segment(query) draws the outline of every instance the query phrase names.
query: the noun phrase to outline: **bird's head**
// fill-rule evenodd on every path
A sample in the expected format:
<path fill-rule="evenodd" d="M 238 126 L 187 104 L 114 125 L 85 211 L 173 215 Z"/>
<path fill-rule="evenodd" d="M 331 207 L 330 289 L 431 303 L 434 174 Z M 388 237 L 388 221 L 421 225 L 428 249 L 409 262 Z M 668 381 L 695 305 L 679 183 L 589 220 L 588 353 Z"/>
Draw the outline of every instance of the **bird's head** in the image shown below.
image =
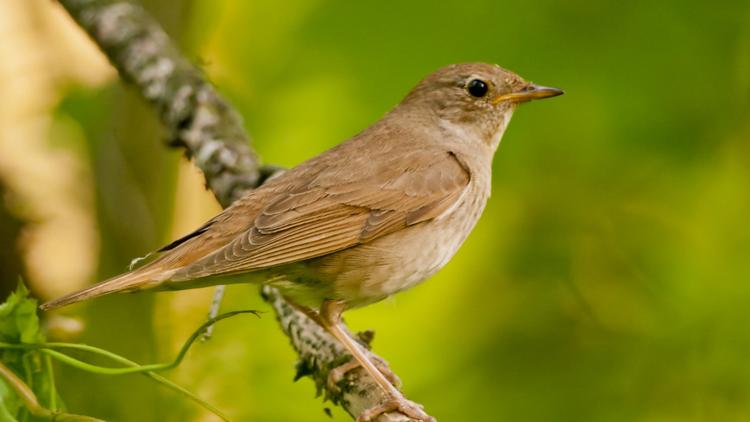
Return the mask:
<path fill-rule="evenodd" d="M 559 89 L 540 86 L 526 81 L 514 73 L 495 65 L 480 63 L 468 63 L 447 66 L 433 73 L 420 82 L 403 100 L 402 106 L 439 119 L 441 126 L 452 131 L 479 137 L 486 144 L 496 147 L 517 105 L 531 100 L 540 99 L 561 95 L 563 91 Z"/>

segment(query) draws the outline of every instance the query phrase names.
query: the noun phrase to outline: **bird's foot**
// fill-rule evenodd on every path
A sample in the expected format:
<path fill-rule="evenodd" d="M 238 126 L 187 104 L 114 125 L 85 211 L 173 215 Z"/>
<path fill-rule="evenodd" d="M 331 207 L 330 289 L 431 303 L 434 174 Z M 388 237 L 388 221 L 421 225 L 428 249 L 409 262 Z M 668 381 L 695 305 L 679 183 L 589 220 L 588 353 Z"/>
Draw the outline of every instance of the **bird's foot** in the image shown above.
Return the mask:
<path fill-rule="evenodd" d="M 425 422 L 436 422 L 436 419 L 424 412 L 422 406 L 399 395 L 399 396 L 390 398 L 383 403 L 365 410 L 356 419 L 357 422 L 363 422 L 372 421 L 380 415 L 392 411 L 398 411 L 413 419 Z"/>
<path fill-rule="evenodd" d="M 360 363 L 355 359 L 352 358 L 351 360 L 332 369 L 329 372 L 327 381 L 329 390 L 335 391 L 339 389 L 338 385 L 348 372 L 361 367 Z M 371 362 L 375 365 L 379 372 L 388 379 L 395 388 L 400 389 L 402 385 L 400 378 L 395 373 L 391 371 L 386 362 L 382 358 L 372 355 L 369 356 Z"/>

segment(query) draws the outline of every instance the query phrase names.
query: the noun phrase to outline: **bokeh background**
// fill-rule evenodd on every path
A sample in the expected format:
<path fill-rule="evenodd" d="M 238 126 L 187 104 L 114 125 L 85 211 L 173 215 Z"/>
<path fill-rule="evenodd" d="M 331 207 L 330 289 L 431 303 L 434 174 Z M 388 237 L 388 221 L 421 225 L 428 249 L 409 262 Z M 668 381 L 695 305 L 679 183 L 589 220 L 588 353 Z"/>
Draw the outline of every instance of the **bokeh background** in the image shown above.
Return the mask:
<path fill-rule="evenodd" d="M 387 111 L 424 75 L 446 64 L 467 61 L 496 62 L 538 83 L 565 88 L 566 96 L 525 106 L 516 113 L 494 162 L 493 196 L 477 228 L 453 261 L 429 282 L 392 299 L 348 314 L 352 329 L 376 329 L 375 347 L 405 381 L 405 392 L 442 421 L 499 420 L 532 421 L 750 421 L 750 4 L 746 1 L 462 1 L 358 2 L 307 0 L 287 1 L 143 0 L 171 34 L 241 112 L 263 161 L 290 167 L 350 137 Z M 0 0 L 0 275 L 5 293 L 22 273 L 38 296 L 47 299 L 127 269 L 129 261 L 198 226 L 219 209 L 194 167 L 160 142 L 166 137 L 149 109 L 125 86 L 94 47 L 54 2 L 43 0 Z M 269 313 L 260 318 L 236 318 L 218 325 L 214 339 L 193 348 L 183 366 L 166 374 L 241 421 L 331 421 L 310 380 L 292 381 L 295 356 Z M 143 363 L 169 360 L 206 314 L 212 290 L 111 297 L 62 311 L 83 320 L 85 328 L 76 340 L 104 347 Z M 57 381 L 70 410 L 116 421 L 207 421 L 215 419 L 194 405 L 138 376 L 104 377 L 60 367 Z M 266 309 L 253 286 L 231 286 L 223 309 Z M 333 421 L 350 420 L 339 408 L 333 408 Z"/>

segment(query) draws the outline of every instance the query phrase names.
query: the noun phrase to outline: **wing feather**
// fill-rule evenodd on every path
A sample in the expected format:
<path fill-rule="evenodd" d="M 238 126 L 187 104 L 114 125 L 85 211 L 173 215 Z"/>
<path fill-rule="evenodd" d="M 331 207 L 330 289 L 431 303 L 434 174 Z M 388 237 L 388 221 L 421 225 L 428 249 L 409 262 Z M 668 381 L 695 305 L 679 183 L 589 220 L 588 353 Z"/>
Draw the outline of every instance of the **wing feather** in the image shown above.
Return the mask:
<path fill-rule="evenodd" d="M 294 190 L 281 192 L 257 213 L 249 228 L 235 237 L 223 247 L 176 272 L 170 280 L 175 281 L 245 272 L 296 262 L 329 254 L 372 240 L 412 225 L 438 218 L 458 204 L 470 180 L 469 169 L 452 153 L 447 151 L 421 150 L 409 152 L 393 159 L 388 170 L 362 169 L 362 176 L 357 179 L 355 171 L 344 183 L 337 183 L 334 176 L 316 174 L 307 185 L 303 184 Z M 377 159 L 375 165 L 383 165 Z M 394 173 L 394 169 L 403 169 Z"/>

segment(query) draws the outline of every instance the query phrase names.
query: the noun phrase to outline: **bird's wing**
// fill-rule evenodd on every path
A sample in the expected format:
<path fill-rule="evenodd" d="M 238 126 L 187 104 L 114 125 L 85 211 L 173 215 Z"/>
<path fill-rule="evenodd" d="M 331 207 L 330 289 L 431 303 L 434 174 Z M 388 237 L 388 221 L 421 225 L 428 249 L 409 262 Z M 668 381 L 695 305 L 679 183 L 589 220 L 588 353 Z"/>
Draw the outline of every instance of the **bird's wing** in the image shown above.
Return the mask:
<path fill-rule="evenodd" d="M 309 180 L 288 191 L 278 193 L 254 217 L 249 227 L 237 235 L 223 247 L 177 271 L 169 280 L 175 282 L 203 277 L 226 275 L 260 269 L 318 257 L 364 243 L 406 227 L 439 217 L 458 203 L 470 180 L 470 171 L 453 152 L 443 150 L 418 150 L 400 154 L 385 161 L 376 157 L 361 162 L 361 174 L 354 171 L 343 177 L 336 172 L 319 172 L 310 175 Z"/>

